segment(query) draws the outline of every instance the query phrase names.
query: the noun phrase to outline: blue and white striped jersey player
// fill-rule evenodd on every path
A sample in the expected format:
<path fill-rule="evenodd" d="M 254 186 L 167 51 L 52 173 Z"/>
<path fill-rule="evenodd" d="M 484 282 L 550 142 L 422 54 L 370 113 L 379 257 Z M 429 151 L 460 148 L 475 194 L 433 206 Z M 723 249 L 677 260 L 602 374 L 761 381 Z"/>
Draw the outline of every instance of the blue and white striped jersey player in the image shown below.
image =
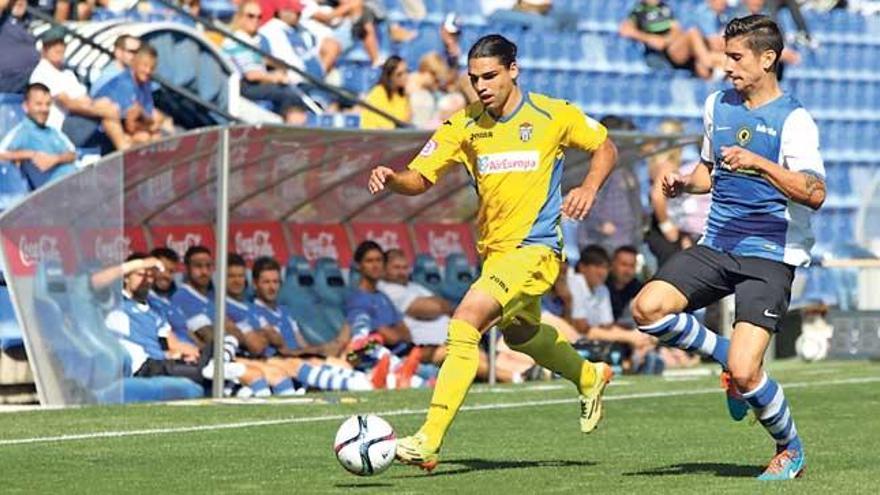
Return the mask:
<path fill-rule="evenodd" d="M 712 357 L 723 366 L 730 413 L 736 421 L 746 416 L 748 405 L 776 443 L 776 455 L 759 478 L 766 480 L 790 479 L 801 475 L 805 461 L 803 446 L 781 386 L 762 370 L 762 359 L 774 333 L 781 329 L 781 320 L 787 310 L 795 267 L 808 264 L 812 237 L 810 219 L 825 200 L 824 166 L 819 150 L 818 129 L 809 114 L 793 96 L 783 93 L 777 82 L 777 68 L 784 41 L 777 25 L 766 16 L 753 15 L 732 20 L 725 28 L 726 72 L 734 88 L 710 94 L 705 104 L 702 162 L 691 175 L 669 174 L 662 179 L 665 195 L 712 193 L 712 203 L 704 234 L 698 245 L 675 255 L 641 291 L 633 303 L 633 314 L 641 330 L 670 345 Z M 735 325 L 730 340 L 704 328 L 690 312 L 730 294 L 736 294 Z"/>

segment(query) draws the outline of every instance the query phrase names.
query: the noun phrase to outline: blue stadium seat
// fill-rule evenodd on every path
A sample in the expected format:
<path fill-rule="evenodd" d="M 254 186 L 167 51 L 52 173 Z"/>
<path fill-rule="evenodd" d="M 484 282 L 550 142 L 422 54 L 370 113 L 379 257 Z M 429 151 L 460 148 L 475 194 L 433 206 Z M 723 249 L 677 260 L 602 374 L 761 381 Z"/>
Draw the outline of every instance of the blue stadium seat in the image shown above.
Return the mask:
<path fill-rule="evenodd" d="M 4 136 L 16 125 L 24 118 L 24 111 L 22 107 L 23 95 L 7 93 L 0 93 L 0 137 Z"/>
<path fill-rule="evenodd" d="M 0 211 L 10 208 L 28 195 L 30 191 L 30 186 L 26 179 L 20 171 L 19 167 L 8 162 L 0 162 Z"/>
<path fill-rule="evenodd" d="M 416 256 L 413 267 L 411 278 L 414 281 L 437 293 L 442 290 L 443 282 L 439 266 L 432 255 L 424 253 Z"/>
<path fill-rule="evenodd" d="M 324 257 L 317 260 L 315 266 L 315 292 L 322 301 L 334 306 L 341 308 L 344 304 L 348 290 L 346 286 L 344 277 L 336 259 Z"/>
<path fill-rule="evenodd" d="M 2 272 L 0 272 L 0 349 L 6 350 L 23 346 L 22 333 L 15 314 L 10 295 L 5 279 Z"/>
<path fill-rule="evenodd" d="M 305 257 L 297 255 L 289 257 L 286 267 L 284 283 L 285 286 L 290 285 L 296 287 L 309 289 L 313 288 L 315 283 L 314 272 Z"/>
<path fill-rule="evenodd" d="M 454 303 L 459 303 L 475 279 L 475 273 L 473 268 L 469 263 L 466 256 L 460 253 L 453 253 L 446 257 L 445 262 L 445 275 L 443 287 L 441 292 L 444 297 Z"/>

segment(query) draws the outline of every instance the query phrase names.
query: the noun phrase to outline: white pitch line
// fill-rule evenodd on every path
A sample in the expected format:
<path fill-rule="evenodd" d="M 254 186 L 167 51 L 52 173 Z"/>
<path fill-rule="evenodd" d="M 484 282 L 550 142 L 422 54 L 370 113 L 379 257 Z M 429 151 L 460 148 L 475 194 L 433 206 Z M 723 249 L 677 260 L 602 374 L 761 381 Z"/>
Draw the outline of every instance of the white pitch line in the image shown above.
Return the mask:
<path fill-rule="evenodd" d="M 195 426 L 133 430 L 96 432 L 88 433 L 0 440 L 0 446 L 6 446 L 41 443 L 55 443 L 84 440 L 111 438 L 211 431 L 256 427 L 344 420 L 352 414 L 337 414 L 320 416 L 251 421 Z M 608 396 L 603 400 L 608 401 L 661 398 L 719 393 L 721 389 L 714 387 L 701 389 L 660 392 L 650 392 Z M 461 407 L 463 411 L 478 411 L 520 408 L 564 404 L 574 402 L 573 398 L 560 399 L 538 400 L 507 403 L 474 405 Z M 819 386 L 869 383 L 880 382 L 880 376 L 821 381 L 788 383 L 783 386 L 788 389 L 795 388 L 809 388 Z M 427 409 L 400 409 L 373 413 L 381 416 L 390 417 L 420 414 L 426 413 Z"/>

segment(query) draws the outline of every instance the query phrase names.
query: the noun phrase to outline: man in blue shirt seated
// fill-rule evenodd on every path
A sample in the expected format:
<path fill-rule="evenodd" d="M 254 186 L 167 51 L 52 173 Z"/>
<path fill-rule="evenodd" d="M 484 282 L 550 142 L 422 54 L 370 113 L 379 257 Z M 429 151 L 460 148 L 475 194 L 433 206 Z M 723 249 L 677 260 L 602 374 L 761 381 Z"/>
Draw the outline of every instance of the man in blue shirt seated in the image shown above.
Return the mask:
<path fill-rule="evenodd" d="M 107 316 L 105 322 L 108 328 L 117 334 L 120 343 L 130 356 L 132 364 L 132 375 L 137 377 L 176 376 L 187 378 L 207 388 L 208 382 L 202 372 L 208 361 L 203 361 L 175 359 L 178 350 L 174 348 L 176 339 L 169 339 L 172 335 L 169 323 L 163 315 L 149 304 L 148 296 L 154 277 L 154 269 L 160 267 L 158 260 L 136 252 L 128 257 L 125 264 L 133 269 L 123 276 L 123 298 Z M 140 264 L 128 263 L 136 260 L 143 260 Z"/>
<path fill-rule="evenodd" d="M 156 271 L 154 277 L 151 289 L 148 296 L 148 301 L 151 307 L 162 315 L 170 322 L 181 318 L 178 308 L 172 304 L 171 299 L 177 288 L 173 275 L 179 271 L 180 256 L 172 249 L 162 246 L 153 249 L 150 253 L 150 257 L 158 259 L 164 268 Z M 190 360 L 197 360 L 201 354 L 199 348 L 190 342 L 185 342 L 176 338 L 176 334 L 172 332 L 171 336 L 178 341 L 177 347 L 183 359 Z"/>
<path fill-rule="evenodd" d="M 376 388 L 385 388 L 390 357 L 385 358 L 384 365 L 374 367 L 370 375 L 352 369 L 348 363 L 333 356 L 340 352 L 340 341 L 335 341 L 319 346 L 311 346 L 304 339 L 296 320 L 285 307 L 278 304 L 278 295 L 281 284 L 281 267 L 277 261 L 269 257 L 261 257 L 254 261 L 252 277 L 255 286 L 256 296 L 254 306 L 261 328 L 257 330 L 267 343 L 264 355 L 269 357 L 268 364 L 280 367 L 302 384 L 312 388 L 324 390 L 370 390 Z"/>
<path fill-rule="evenodd" d="M 213 324 L 215 316 L 214 294 L 211 281 L 214 271 L 214 261 L 210 251 L 203 246 L 191 246 L 184 255 L 185 280 L 171 298 L 171 303 L 177 308 L 171 312 L 171 322 L 172 330 L 180 340 L 206 348 L 213 342 Z M 255 396 L 268 396 L 272 393 L 266 376 L 257 368 L 245 363 L 245 373 L 240 377 L 241 383 L 248 386 Z M 234 360 L 241 343 L 247 340 L 245 333 L 228 317 L 224 325 L 225 330 L 224 345 L 226 352 L 224 359 Z"/>
<path fill-rule="evenodd" d="M 380 357 L 388 350 L 393 354 L 391 367 L 399 378 L 397 384 L 398 388 L 417 385 L 419 376 L 415 374 L 423 357 L 421 349 L 413 346 L 411 336 L 401 314 L 387 295 L 378 290 L 377 286 L 384 273 L 385 255 L 381 247 L 375 241 L 364 241 L 355 250 L 354 259 L 361 276 L 358 286 L 353 288 L 345 302 L 345 311 L 346 321 L 350 328 L 352 339 L 350 348 L 355 355 L 362 354 L 367 361 Z M 398 364 L 397 356 L 403 358 Z"/>
<path fill-rule="evenodd" d="M 95 98 L 106 97 L 118 105 L 125 133 L 131 138 L 132 143 L 147 143 L 160 139 L 162 130 L 166 123 L 167 118 L 155 108 L 152 93 L 152 77 L 157 64 L 157 51 L 151 46 L 145 43 L 140 46 L 132 60 L 130 69 L 121 71 L 114 77 L 108 81 L 95 92 Z"/>
<path fill-rule="evenodd" d="M 139 38 L 126 34 L 118 36 L 114 43 L 113 59 L 108 65 L 104 67 L 97 79 L 92 84 L 90 90 L 91 95 L 94 97 L 101 88 L 108 82 L 131 66 L 134 56 L 142 44 Z"/>
<path fill-rule="evenodd" d="M 76 158 L 75 147 L 65 135 L 57 129 L 47 126 L 47 122 L 52 101 L 48 87 L 40 83 L 31 83 L 26 90 L 24 104 L 27 117 L 9 131 L 0 143 L 0 160 L 18 162 L 21 166 L 21 171 L 28 181 L 32 189 L 36 189 L 48 182 L 73 172 L 77 169 L 72 165 Z"/>

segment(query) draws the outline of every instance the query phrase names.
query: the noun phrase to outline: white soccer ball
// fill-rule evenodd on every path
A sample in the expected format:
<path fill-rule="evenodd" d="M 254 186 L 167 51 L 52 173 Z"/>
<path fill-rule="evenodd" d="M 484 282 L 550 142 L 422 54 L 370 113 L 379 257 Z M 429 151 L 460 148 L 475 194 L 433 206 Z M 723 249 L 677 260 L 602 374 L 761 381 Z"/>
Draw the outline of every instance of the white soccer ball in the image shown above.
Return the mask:
<path fill-rule="evenodd" d="M 827 356 L 829 348 L 829 341 L 821 336 L 817 336 L 813 334 L 802 334 L 797 339 L 795 344 L 796 352 L 802 359 L 808 362 L 813 362 L 825 359 Z"/>
<path fill-rule="evenodd" d="M 392 426 L 381 418 L 374 415 L 358 415 L 348 418 L 339 428 L 335 436 L 334 448 L 338 461 L 347 471 L 360 476 L 369 476 L 381 473 L 394 462 L 397 441 Z"/>

